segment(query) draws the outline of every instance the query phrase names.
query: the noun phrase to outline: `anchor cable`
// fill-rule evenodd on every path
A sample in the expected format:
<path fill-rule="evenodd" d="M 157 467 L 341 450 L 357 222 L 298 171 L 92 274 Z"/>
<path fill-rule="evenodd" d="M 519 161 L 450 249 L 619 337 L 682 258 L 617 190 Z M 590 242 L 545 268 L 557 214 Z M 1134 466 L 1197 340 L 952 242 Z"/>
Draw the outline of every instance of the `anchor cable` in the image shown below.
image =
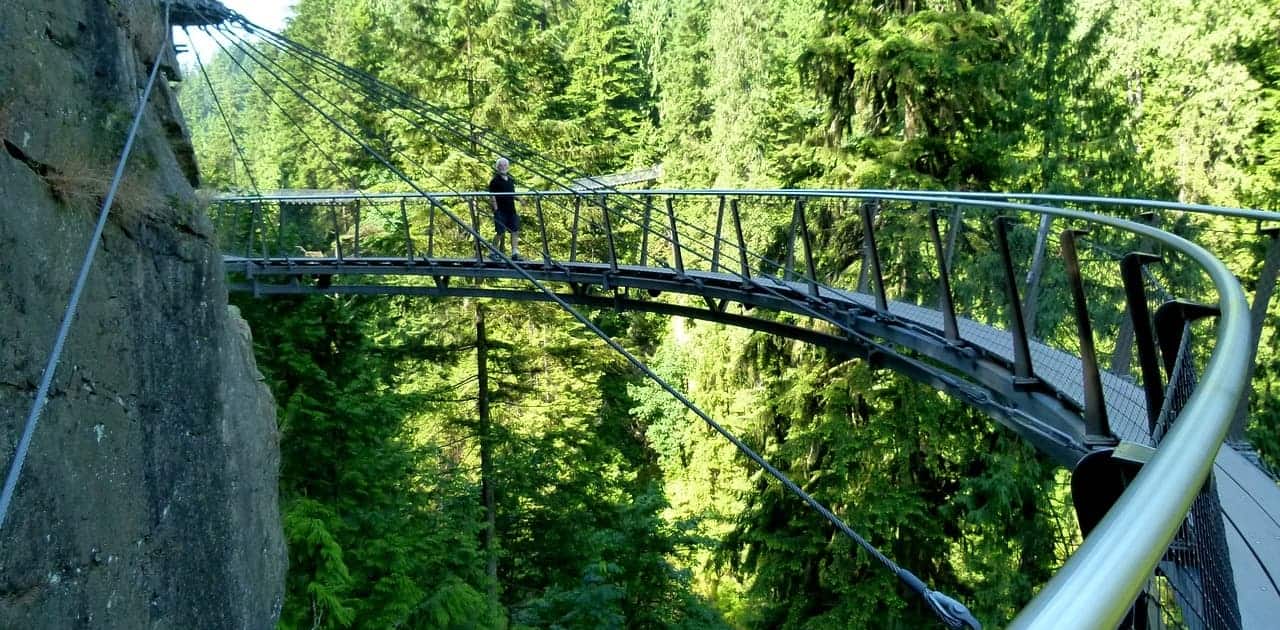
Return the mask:
<path fill-rule="evenodd" d="M 164 51 L 170 40 L 170 5 L 166 2 L 164 24 L 165 36 L 155 56 L 149 76 L 142 94 L 107 194 L 103 201 L 92 236 L 60 325 L 34 400 L 26 421 L 0 495 L 0 528 L 2 528 L 27 456 L 34 432 L 47 401 L 48 393 L 73 321 L 115 197 L 131 152 L 164 56 Z"/>

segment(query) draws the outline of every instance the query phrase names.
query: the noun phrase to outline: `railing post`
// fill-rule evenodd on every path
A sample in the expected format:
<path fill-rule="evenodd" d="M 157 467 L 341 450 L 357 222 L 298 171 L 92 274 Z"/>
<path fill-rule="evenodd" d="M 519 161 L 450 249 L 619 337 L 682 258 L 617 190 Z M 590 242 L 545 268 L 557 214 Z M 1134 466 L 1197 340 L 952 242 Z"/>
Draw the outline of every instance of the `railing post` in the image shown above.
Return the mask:
<path fill-rule="evenodd" d="M 869 265 L 871 272 L 874 276 L 876 291 L 875 295 L 877 310 L 887 314 L 888 310 L 887 297 L 874 233 L 873 218 L 873 210 L 879 209 L 877 201 L 869 199 L 864 202 L 861 207 L 861 214 L 864 231 L 864 253 L 867 258 L 864 264 L 864 269 Z"/>
<path fill-rule="evenodd" d="M 1171 544 L 1171 551 L 1165 560 L 1199 575 L 1197 598 L 1182 603 L 1193 616 L 1213 628 L 1238 629 L 1242 627 L 1237 590 L 1235 586 L 1217 486 L 1212 470 L 1192 503 L 1190 511 Z M 1197 385 L 1192 347 L 1192 323 L 1199 318 L 1221 315 L 1216 306 L 1176 300 L 1161 304 L 1155 315 L 1156 328 L 1169 378 L 1158 422 L 1152 436 L 1154 442 L 1159 445 L 1183 412 Z M 1203 418 L 1189 417 L 1187 422 L 1200 422 Z"/>
<path fill-rule="evenodd" d="M 996 235 L 1001 257 L 1011 311 L 1010 322 L 1014 355 L 1014 387 L 1027 387 L 1039 381 L 1034 375 L 1028 340 L 1017 287 L 1017 283 L 1007 238 L 1007 227 L 1008 217 L 1000 216 L 995 220 Z"/>
<path fill-rule="evenodd" d="M 607 199 L 602 195 L 600 201 L 607 240 L 610 272 L 618 272 L 618 267 L 615 242 Z"/>
<path fill-rule="evenodd" d="M 401 197 L 399 206 L 402 221 L 404 225 L 407 261 L 412 262 L 415 256 L 408 217 L 407 218 L 406 198 Z"/>
<path fill-rule="evenodd" d="M 276 250 L 278 254 L 288 260 L 290 254 L 286 251 L 284 242 L 285 238 L 285 223 L 284 202 L 276 202 L 278 220 L 277 221 Z"/>
<path fill-rule="evenodd" d="M 1030 336 L 1036 336 L 1036 320 L 1038 309 L 1039 284 L 1043 273 L 1044 261 L 1048 237 L 1053 218 L 1051 215 L 1044 214 L 1040 216 L 1035 245 L 1033 250 L 1032 263 L 1027 275 L 1025 303 L 1023 309 L 1027 319 L 1026 324 Z"/>
<path fill-rule="evenodd" d="M 468 197 L 467 204 L 471 215 L 472 227 L 476 235 L 473 239 L 474 243 L 474 252 L 477 262 L 483 262 L 483 249 L 480 238 L 480 222 L 477 205 L 476 201 L 474 197 Z"/>
<path fill-rule="evenodd" d="M 1174 300 L 1163 303 L 1157 310 L 1154 318 L 1157 337 L 1166 373 L 1172 377 L 1180 346 L 1186 331 L 1185 326 L 1199 319 L 1219 316 L 1220 312 L 1217 306 L 1181 300 Z"/>
<path fill-rule="evenodd" d="M 685 272 L 681 248 L 679 240 L 677 222 L 674 209 L 674 198 L 669 195 L 666 199 L 666 203 L 675 269 L 677 273 L 680 277 L 684 277 Z"/>
<path fill-rule="evenodd" d="M 434 259 L 434 229 L 436 210 L 435 204 L 428 198 L 428 212 L 429 216 L 428 225 L 428 238 L 427 259 Z"/>
<path fill-rule="evenodd" d="M 253 252 L 254 240 L 254 232 L 256 229 L 259 218 L 260 209 L 259 208 L 259 202 L 255 201 L 250 203 L 251 214 L 251 218 L 245 252 L 245 258 L 250 258 Z"/>
<path fill-rule="evenodd" d="M 715 235 L 713 242 L 713 248 L 711 264 L 711 271 L 716 273 L 719 269 L 719 263 L 722 233 L 722 229 L 725 205 L 725 197 L 720 195 L 716 221 Z"/>
<path fill-rule="evenodd" d="M 329 204 L 330 213 L 334 236 L 335 252 L 336 257 L 339 262 L 344 261 L 344 256 L 341 241 L 340 225 L 336 209 L 337 204 L 335 202 Z"/>
<path fill-rule="evenodd" d="M 953 208 L 949 230 L 945 258 L 948 269 L 952 269 L 955 250 L 958 236 L 963 227 L 963 214 L 962 207 L 958 204 L 953 204 Z"/>
<path fill-rule="evenodd" d="M 795 213 L 804 250 L 809 295 L 815 298 L 819 297 L 816 269 L 813 258 L 811 237 L 808 229 L 803 199 L 797 198 L 795 209 Z"/>
<path fill-rule="evenodd" d="M 1132 347 L 1134 343 L 1134 331 L 1131 318 L 1122 318 L 1116 337 L 1115 349 L 1112 355 L 1110 371 L 1115 374 L 1128 376 L 1132 358 Z M 1154 220 L 1156 216 L 1154 212 L 1144 212 L 1137 215 L 1137 220 L 1148 225 L 1154 225 Z M 1149 251 L 1153 249 L 1149 238 L 1144 237 L 1139 241 L 1138 251 Z"/>
<path fill-rule="evenodd" d="M 1163 382 L 1160 374 L 1151 319 L 1143 276 L 1143 266 L 1150 263 L 1161 262 L 1161 258 L 1153 254 L 1141 252 L 1131 252 L 1123 257 L 1120 264 L 1122 282 L 1126 295 L 1126 300 L 1138 353 L 1140 371 L 1147 408 L 1149 431 L 1154 431 L 1157 423 L 1163 398 Z"/>
<path fill-rule="evenodd" d="M 545 266 L 550 266 L 551 259 L 546 229 L 546 224 L 541 195 L 535 193 L 534 201 L 540 232 L 542 243 L 541 247 Z"/>
<path fill-rule="evenodd" d="M 734 225 L 739 253 L 741 275 L 744 280 L 750 280 L 751 274 L 740 217 L 739 208 L 739 199 L 735 198 L 730 202 L 731 208 L 732 220 Z"/>
<path fill-rule="evenodd" d="M 1085 445 L 1093 448 L 1116 445 L 1117 441 L 1111 433 L 1094 343 L 1093 334 L 1076 247 L 1076 236 L 1088 233 L 1082 230 L 1068 229 L 1061 233 L 1061 251 L 1072 296 L 1078 329 L 1084 396 Z"/>
<path fill-rule="evenodd" d="M 361 212 L 361 206 L 360 201 L 358 198 L 354 203 L 354 230 L 353 257 L 360 258 L 360 234 Z"/>
<path fill-rule="evenodd" d="M 257 229 L 259 233 L 259 244 L 261 251 L 261 255 L 264 260 L 269 257 L 268 249 L 267 236 L 265 233 L 265 217 L 263 217 L 263 211 L 261 202 L 255 202 L 255 211 L 257 215 L 257 221 L 258 225 Z"/>
<path fill-rule="evenodd" d="M 571 230 L 570 254 L 569 258 L 570 262 L 576 262 L 578 245 L 580 216 L 581 204 L 581 197 L 575 194 L 573 206 L 573 218 Z"/>
<path fill-rule="evenodd" d="M 646 196 L 645 201 L 644 212 L 642 224 L 642 234 L 640 258 L 639 266 L 647 266 L 648 258 L 649 230 L 650 232 L 652 209 L 652 196 Z"/>
<path fill-rule="evenodd" d="M 794 279 L 795 275 L 794 269 L 795 263 L 795 249 L 794 245 L 797 236 L 798 226 L 802 210 L 802 198 L 796 197 L 793 215 L 789 228 L 787 241 L 784 267 L 782 276 L 784 281 L 790 281 Z"/>
<path fill-rule="evenodd" d="M 930 231 L 935 253 L 939 266 L 940 290 L 940 300 L 939 309 L 943 317 L 943 330 L 945 338 L 952 343 L 956 343 L 960 341 L 951 288 L 949 262 L 944 251 L 938 224 L 938 215 L 936 207 L 930 207 L 928 214 L 930 223 Z"/>
<path fill-rule="evenodd" d="M 1259 232 L 1270 240 L 1262 269 L 1259 276 L 1255 291 L 1254 301 L 1251 308 L 1251 348 L 1255 358 L 1249 364 L 1246 382 L 1251 384 L 1256 366 L 1256 356 L 1263 326 L 1271 297 L 1276 287 L 1277 277 L 1280 273 L 1280 227 L 1270 227 Z M 1245 433 L 1252 390 L 1252 386 L 1246 386 L 1240 400 L 1227 440 L 1235 442 L 1247 440 Z"/>

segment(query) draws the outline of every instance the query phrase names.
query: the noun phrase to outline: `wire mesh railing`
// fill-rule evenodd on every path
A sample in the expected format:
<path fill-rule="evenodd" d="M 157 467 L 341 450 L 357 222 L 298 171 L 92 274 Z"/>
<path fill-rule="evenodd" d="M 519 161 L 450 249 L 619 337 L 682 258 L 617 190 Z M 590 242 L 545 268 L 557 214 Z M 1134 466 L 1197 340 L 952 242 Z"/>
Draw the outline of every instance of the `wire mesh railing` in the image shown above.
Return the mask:
<path fill-rule="evenodd" d="M 1198 353 L 1182 352 L 1167 389 L 1163 384 L 1155 432 L 1132 350 L 1106 340 L 1135 336 L 1123 332 L 1136 307 L 1121 278 L 1119 252 L 1152 250 L 1155 239 L 1115 224 L 1091 223 L 1086 215 L 1072 216 L 1073 225 L 1048 233 L 1048 245 L 1060 247 L 1067 238 L 1062 230 L 1090 225 L 1090 233 L 1068 235 L 1079 244 L 1078 273 L 1070 278 L 1062 254 L 1050 256 L 1036 287 L 1026 284 L 1036 245 L 1033 215 L 1019 217 L 1000 204 L 968 200 L 945 204 L 899 192 L 893 196 L 844 191 L 631 191 L 624 195 L 554 191 L 516 194 L 524 222 L 522 246 L 528 266 L 552 267 L 568 262 L 596 265 L 604 275 L 625 268 L 658 268 L 681 274 L 729 274 L 748 282 L 764 283 L 798 301 L 813 291 L 836 292 L 884 318 L 907 318 L 945 338 L 944 296 L 952 303 L 958 323 L 952 343 L 966 344 L 1001 359 L 1017 374 L 1016 304 L 1024 304 L 1026 290 L 1041 293 L 1034 326 L 1025 313 L 1031 377 L 1084 412 L 1087 401 L 1081 355 L 1084 338 L 1067 296 L 1072 281 L 1081 289 L 1093 339 L 1099 340 L 1099 365 L 1115 366 L 1117 352 L 1126 351 L 1120 370 L 1101 373 L 1108 425 L 1115 438 L 1157 445 L 1195 385 L 1190 376 L 1214 350 L 1214 343 L 1197 343 Z M 213 216 L 228 254 L 261 260 L 395 260 L 412 264 L 467 259 L 489 264 L 475 234 L 490 230 L 488 193 L 441 193 L 432 195 L 354 194 L 328 196 L 224 197 L 214 203 Z M 1218 509 L 1210 483 L 1198 497 L 1139 601 L 1155 610 L 1161 601 L 1177 604 L 1179 613 L 1163 613 L 1165 621 L 1206 618 L 1212 627 L 1232 618 L 1218 602 L 1232 600 L 1229 563 L 1220 533 L 1207 526 Z M 1202 270 L 1203 260 L 1166 244 L 1158 270 L 1142 273 L 1141 311 L 1155 313 L 1168 295 L 1166 286 L 1197 299 L 1211 294 L 1215 287 Z M 831 326 L 845 319 L 816 317 L 812 308 L 793 310 L 815 326 Z M 439 219 L 440 206 L 471 220 L 470 230 Z M 374 281 L 354 270 L 359 282 Z M 939 224 L 938 239 L 926 237 Z M 1181 346 L 1191 348 L 1189 334 Z"/>

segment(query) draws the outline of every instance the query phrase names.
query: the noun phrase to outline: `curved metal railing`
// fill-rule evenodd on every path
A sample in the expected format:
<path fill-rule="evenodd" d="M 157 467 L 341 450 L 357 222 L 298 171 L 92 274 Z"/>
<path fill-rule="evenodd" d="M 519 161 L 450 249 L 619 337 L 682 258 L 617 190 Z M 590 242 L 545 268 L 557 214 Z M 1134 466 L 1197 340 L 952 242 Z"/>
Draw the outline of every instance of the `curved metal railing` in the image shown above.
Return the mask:
<path fill-rule="evenodd" d="M 1003 241 L 1009 307 L 989 303 L 1003 292 L 979 286 L 974 300 L 986 306 L 963 309 L 962 325 L 948 343 L 969 344 L 999 359 L 997 347 L 1018 346 L 1017 283 L 1011 280 L 1010 233 L 1022 254 L 1033 240 L 1030 225 L 996 220 L 995 213 L 1046 216 L 1088 225 L 1106 235 L 1092 235 L 1086 245 L 1099 257 L 1084 262 L 1096 270 L 1114 262 L 1108 255 L 1156 244 L 1181 262 L 1170 283 L 1199 274 L 1209 282 L 1189 281 L 1196 293 L 1210 295 L 1219 312 L 1212 352 L 1181 417 L 1193 420 L 1175 423 L 1131 485 L 1079 549 L 1014 622 L 1014 627 L 1106 627 L 1119 623 L 1163 556 L 1207 477 L 1245 387 L 1250 356 L 1249 309 L 1239 283 L 1225 265 L 1200 245 L 1150 225 L 1103 214 L 1000 200 L 1021 199 L 1097 207 L 1156 208 L 1261 222 L 1280 221 L 1278 213 L 1146 201 L 1045 195 L 873 191 L 749 190 L 561 191 L 518 193 L 525 219 L 524 244 L 531 261 L 518 264 L 554 270 L 568 261 L 597 264 L 604 288 L 627 268 L 665 268 L 696 284 L 700 274 L 728 274 L 759 291 L 771 293 L 784 310 L 825 322 L 840 334 L 868 334 L 845 310 L 853 303 L 885 320 L 910 319 L 903 309 L 956 300 L 946 281 L 931 290 L 918 278 L 906 278 L 904 260 L 930 249 L 920 228 L 937 228 L 937 206 L 954 207 L 946 248 L 934 237 L 935 270 L 940 280 L 964 263 L 965 252 L 986 255 L 962 274 L 969 281 L 997 282 L 999 274 L 986 274 L 981 260 L 995 261 L 998 248 L 982 239 Z M 478 230 L 488 230 L 487 193 L 408 194 L 355 192 L 217 198 L 213 215 L 228 251 L 243 263 L 274 260 L 306 274 L 310 257 L 353 264 L 349 272 L 363 278 L 400 273 L 376 268 L 396 259 L 448 274 L 441 261 L 473 260 L 489 268 L 506 264 L 483 260 L 486 250 L 470 233 L 445 225 L 435 208 L 452 206 Z M 1077 307 L 1092 320 L 1116 326 L 1117 288 L 1098 283 L 1090 294 L 1103 304 Z M 1144 423 L 1122 418 L 1143 411 L 1108 401 L 1114 434 L 1141 443 Z M 830 243 L 851 235 L 862 252 L 813 263 L 815 236 Z M 965 333 L 990 334 L 1002 318 L 1009 323 L 1009 340 L 965 338 Z M 895 265 L 896 294 L 888 301 L 885 269 Z M 1039 358 L 1054 357 L 1051 334 L 1038 346 Z M 837 291 L 840 279 L 860 278 L 854 291 Z M 1018 358 L 1005 357 L 1004 365 L 1016 381 Z M 1085 398 L 1050 384 L 1060 398 Z M 888 266 L 881 262 L 882 249 L 896 250 Z M 952 336 L 941 323 L 932 331 L 940 338 Z M 1056 350 L 1085 354 L 1083 344 Z M 1075 231 L 1067 230 L 1057 238 L 1076 242 Z M 978 228 L 965 228 L 976 214 Z M 976 239 L 958 246 L 956 237 Z"/>

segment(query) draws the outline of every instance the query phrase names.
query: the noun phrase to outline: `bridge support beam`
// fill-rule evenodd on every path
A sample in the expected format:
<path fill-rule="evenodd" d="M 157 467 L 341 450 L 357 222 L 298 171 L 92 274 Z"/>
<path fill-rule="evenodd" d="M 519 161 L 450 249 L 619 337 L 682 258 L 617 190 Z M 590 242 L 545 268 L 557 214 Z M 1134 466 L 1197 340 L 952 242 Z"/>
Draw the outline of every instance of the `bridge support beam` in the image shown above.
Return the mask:
<path fill-rule="evenodd" d="M 608 250 L 608 262 L 611 272 L 615 273 L 618 272 L 618 265 L 614 231 L 612 228 L 612 223 L 607 202 L 602 197 L 600 203 L 602 210 L 603 222 L 607 240 Z"/>
<path fill-rule="evenodd" d="M 1129 375 L 1132 358 L 1132 350 L 1135 332 L 1131 317 L 1122 318 L 1116 337 L 1115 350 L 1112 355 L 1110 371 L 1115 374 L 1123 376 Z M 1156 213 L 1148 211 L 1137 215 L 1136 220 L 1147 225 L 1154 226 L 1157 218 Z M 1144 237 L 1139 241 L 1138 251 L 1154 251 L 1153 244 L 1149 238 Z"/>
<path fill-rule="evenodd" d="M 811 239 L 807 224 L 803 199 L 797 199 L 795 213 L 804 250 L 809 295 L 814 298 L 819 297 L 819 289 L 817 279 L 816 268 L 814 263 Z"/>
<path fill-rule="evenodd" d="M 651 196 L 645 196 L 644 211 L 642 222 L 641 233 L 640 266 L 644 267 L 648 266 L 649 234 L 650 230 L 653 204 Z"/>
<path fill-rule="evenodd" d="M 1061 238 L 1061 253 L 1066 267 L 1067 277 L 1072 295 L 1078 330 L 1084 395 L 1085 444 L 1091 448 L 1115 445 L 1117 441 L 1110 430 L 1094 343 L 1093 334 L 1076 248 L 1076 236 L 1088 233 L 1082 230 L 1068 229 L 1063 231 Z"/>
<path fill-rule="evenodd" d="M 943 318 L 943 333 L 948 342 L 955 344 L 960 342 L 957 320 L 954 307 L 950 279 L 950 260 L 943 248 L 938 223 L 938 212 L 936 207 L 930 207 L 928 214 L 930 223 L 930 232 L 939 268 L 940 293 L 939 308 Z"/>
<path fill-rule="evenodd" d="M 546 224 L 541 195 L 535 195 L 534 200 L 535 209 L 541 237 L 541 248 L 544 265 L 549 267 L 553 264 L 549 249 L 549 243 L 546 228 Z"/>
<path fill-rule="evenodd" d="M 1254 300 L 1251 310 L 1251 347 L 1256 359 L 1256 355 L 1266 314 L 1280 274 L 1280 227 L 1272 227 L 1259 231 L 1269 239 L 1265 261 L 1256 286 Z M 1246 387 L 1240 401 L 1227 439 L 1233 442 L 1243 442 L 1247 440 L 1246 433 L 1249 405 L 1252 392 L 1252 387 Z M 1252 382 L 1256 364 L 1255 360 L 1249 362 L 1248 372 L 1245 382 Z"/>
<path fill-rule="evenodd" d="M 723 226 L 724 213 L 726 201 L 725 197 L 721 194 L 718 206 L 711 264 L 711 272 L 719 272 L 719 264 Z"/>
<path fill-rule="evenodd" d="M 1149 426 L 1149 432 L 1154 433 L 1163 399 L 1163 386 L 1156 355 L 1155 340 L 1143 277 L 1143 266 L 1150 263 L 1161 262 L 1162 258 L 1156 255 L 1142 252 L 1131 252 L 1123 257 L 1120 264 L 1122 281 L 1126 294 L 1126 299 L 1134 338 L 1136 342 L 1144 394 L 1146 401 Z"/>
<path fill-rule="evenodd" d="M 1026 327 L 1020 299 L 1007 236 L 1007 223 L 1011 220 L 1007 217 L 1001 216 L 996 218 L 995 229 L 1003 266 L 1010 307 L 1010 328 L 1014 353 L 1014 385 L 1028 388 L 1038 382 L 1033 369 Z"/>
<path fill-rule="evenodd" d="M 672 197 L 667 197 L 666 202 L 666 207 L 668 216 L 673 258 L 676 272 L 682 279 L 685 275 L 685 271 L 680 243 L 679 239 L 677 222 L 674 210 L 674 201 Z"/>
<path fill-rule="evenodd" d="M 863 267 L 869 266 L 871 272 L 874 276 L 876 305 L 878 311 L 888 314 L 888 303 L 883 279 L 883 275 L 874 233 L 873 211 L 878 210 L 879 203 L 875 200 L 868 200 L 862 204 L 861 211 L 866 250 L 866 260 Z"/>
<path fill-rule="evenodd" d="M 739 200 L 735 199 L 731 201 L 731 212 L 736 236 L 740 266 L 740 273 L 745 282 L 749 281 L 751 276 L 749 260 L 742 229 L 739 207 Z"/>
<path fill-rule="evenodd" d="M 570 236 L 570 251 L 569 262 L 576 262 L 578 249 L 580 217 L 581 213 L 581 196 L 575 196 L 573 200 L 573 217 Z"/>
<path fill-rule="evenodd" d="M 406 250 L 406 256 L 407 260 L 411 261 L 415 260 L 415 256 L 412 238 L 410 231 L 410 224 L 407 216 L 406 199 L 401 198 L 399 205 L 401 219 L 404 225 L 404 230 Z"/>

